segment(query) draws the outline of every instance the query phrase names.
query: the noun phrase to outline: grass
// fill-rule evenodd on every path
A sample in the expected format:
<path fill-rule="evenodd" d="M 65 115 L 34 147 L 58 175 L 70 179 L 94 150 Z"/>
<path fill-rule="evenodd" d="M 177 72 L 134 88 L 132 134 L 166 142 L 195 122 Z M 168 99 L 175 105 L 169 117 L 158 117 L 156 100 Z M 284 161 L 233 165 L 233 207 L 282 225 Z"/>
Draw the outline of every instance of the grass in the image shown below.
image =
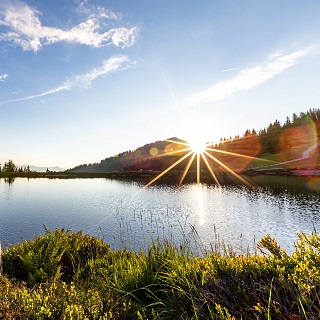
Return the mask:
<path fill-rule="evenodd" d="M 309 158 L 294 161 L 292 160 L 301 158 L 303 153 L 310 145 L 310 142 L 308 145 L 302 144 L 293 147 L 287 150 L 282 150 L 281 152 L 274 154 L 262 154 L 256 159 L 252 160 L 248 167 L 253 168 L 261 168 L 266 167 L 266 168 L 270 167 L 275 169 L 278 168 L 287 168 L 291 169 L 304 168 L 316 169 L 320 168 L 320 159 L 318 150 L 312 151 Z M 281 163 L 287 161 L 293 161 L 282 165 Z M 271 161 L 269 163 L 265 161 L 265 160 Z M 275 164 L 279 163 L 279 165 Z"/>
<path fill-rule="evenodd" d="M 0 318 L 5 319 L 246 319 L 318 319 L 320 310 L 320 236 L 316 234 L 308 235 L 302 233 L 298 235 L 295 252 L 290 256 L 268 235 L 257 243 L 260 254 L 244 256 L 225 252 L 210 251 L 201 256 L 195 255 L 188 245 L 175 246 L 167 241 L 155 241 L 146 252 L 114 251 L 101 239 L 69 230 L 58 229 L 54 231 L 45 230 L 45 234 L 27 242 L 20 243 L 6 249 L 2 254 L 3 274 L 0 280 Z"/>

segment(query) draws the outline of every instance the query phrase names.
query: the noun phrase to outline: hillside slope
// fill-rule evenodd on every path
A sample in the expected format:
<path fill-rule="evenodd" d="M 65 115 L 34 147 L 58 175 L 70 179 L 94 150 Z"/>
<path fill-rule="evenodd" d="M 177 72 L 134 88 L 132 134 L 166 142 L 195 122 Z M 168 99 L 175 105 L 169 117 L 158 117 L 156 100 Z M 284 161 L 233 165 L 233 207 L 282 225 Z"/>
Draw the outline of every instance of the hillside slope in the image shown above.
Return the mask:
<path fill-rule="evenodd" d="M 320 109 L 310 109 L 305 113 L 301 111 L 300 115 L 292 114 L 292 120 L 288 117 L 283 125 L 277 120 L 259 131 L 247 129 L 242 136 L 238 135 L 234 137 L 220 139 L 220 142 L 212 146 L 211 150 L 206 150 L 211 154 L 206 156 L 207 162 L 201 160 L 201 170 L 207 170 L 208 163 L 214 172 L 223 172 L 231 170 L 238 172 L 242 172 L 247 169 L 264 166 L 277 163 L 283 167 L 292 169 L 297 168 L 320 169 L 319 156 Z M 147 144 L 133 151 L 128 151 L 100 161 L 100 163 L 88 164 L 80 165 L 66 171 L 77 172 L 102 172 L 125 171 L 162 171 L 166 169 L 186 154 L 184 141 L 175 137 L 170 139 Z M 175 170 L 185 170 L 187 159 L 181 163 L 175 166 Z M 195 160 L 189 169 L 196 170 Z M 174 142 L 181 142 L 181 145 Z M 264 160 L 272 160 L 268 162 Z M 225 166 L 221 165 L 222 162 Z"/>
<path fill-rule="evenodd" d="M 90 165 L 85 164 L 77 166 L 66 171 L 75 172 L 101 172 L 124 171 L 128 171 L 149 170 L 156 171 L 163 170 L 168 164 L 170 165 L 179 154 L 170 155 L 170 152 L 176 152 L 186 147 L 170 141 L 175 141 L 184 143 L 186 142 L 175 137 L 166 140 L 162 140 L 147 144 L 133 151 L 127 151 L 106 159 L 100 161 L 100 163 L 88 164 Z"/>

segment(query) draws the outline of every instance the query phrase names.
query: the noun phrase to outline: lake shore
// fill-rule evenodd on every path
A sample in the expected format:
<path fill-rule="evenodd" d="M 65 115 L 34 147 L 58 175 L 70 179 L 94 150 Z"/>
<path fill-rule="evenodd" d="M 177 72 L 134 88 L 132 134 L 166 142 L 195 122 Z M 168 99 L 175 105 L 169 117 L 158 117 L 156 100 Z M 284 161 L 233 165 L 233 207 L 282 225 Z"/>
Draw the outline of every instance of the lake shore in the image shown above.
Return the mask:
<path fill-rule="evenodd" d="M 276 240 L 267 235 L 257 244 L 261 254 L 251 255 L 236 255 L 231 251 L 211 251 L 202 256 L 195 255 L 187 244 L 177 247 L 168 241 L 162 242 L 154 241 L 147 252 L 136 253 L 126 250 L 111 251 L 109 245 L 100 239 L 77 232 L 61 229 L 53 231 L 46 230 L 44 235 L 35 237 L 34 240 L 17 244 L 3 252 L 3 275 L 0 275 L 0 317 L 4 319 L 155 319 L 224 319 L 228 320 L 243 319 L 316 319 L 319 315 L 320 302 L 318 294 L 320 279 L 318 268 L 320 260 L 319 252 L 320 238 L 317 234 L 307 235 L 300 232 L 296 246 L 296 250 L 291 256 L 280 248 Z"/>
<path fill-rule="evenodd" d="M 102 172 L 72 172 L 68 171 L 54 172 L 0 172 L 0 178 L 52 178 L 52 179 L 56 178 L 60 179 L 69 178 L 100 178 L 123 179 L 153 179 L 162 172 L 158 171 L 147 171 L 141 170 L 139 171 L 124 171 Z M 242 175 L 274 175 L 303 176 L 320 176 L 320 169 L 300 168 L 276 168 L 260 167 L 258 168 L 251 168 L 245 169 L 235 173 Z M 165 175 L 173 178 L 181 175 L 183 171 L 177 170 L 172 170 Z M 191 178 L 196 176 L 196 172 L 191 170 L 186 174 L 186 179 Z M 201 171 L 201 176 L 205 178 L 212 175 L 207 171 Z M 214 172 L 218 175 L 230 175 L 230 173 L 222 172 Z"/>

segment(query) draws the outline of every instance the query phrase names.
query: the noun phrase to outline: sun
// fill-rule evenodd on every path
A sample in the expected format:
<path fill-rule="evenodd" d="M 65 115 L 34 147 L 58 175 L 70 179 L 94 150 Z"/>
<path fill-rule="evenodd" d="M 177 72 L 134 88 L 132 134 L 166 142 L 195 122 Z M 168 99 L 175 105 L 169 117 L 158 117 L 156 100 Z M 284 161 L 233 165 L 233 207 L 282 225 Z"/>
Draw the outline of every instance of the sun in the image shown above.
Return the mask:
<path fill-rule="evenodd" d="M 207 144 L 201 140 L 195 139 L 191 140 L 193 141 L 188 142 L 189 145 L 191 149 L 191 151 L 195 153 L 196 154 L 200 154 L 204 152 L 207 146 Z"/>
<path fill-rule="evenodd" d="M 210 163 L 214 162 L 218 166 L 225 172 L 232 175 L 247 186 L 252 187 L 251 183 L 220 160 L 216 157 L 220 154 L 224 154 L 230 156 L 247 158 L 248 159 L 258 159 L 255 157 L 249 156 L 242 154 L 226 151 L 222 150 L 218 148 L 214 148 L 211 143 L 206 143 L 201 139 L 194 137 L 189 142 L 179 141 L 169 139 L 164 140 L 170 143 L 177 144 L 181 146 L 179 150 L 167 152 L 166 155 L 176 155 L 177 153 L 182 154 L 181 158 L 164 170 L 147 184 L 143 187 L 148 187 L 168 172 L 174 168 L 182 162 L 186 163 L 185 169 L 182 173 L 179 183 L 179 187 L 183 182 L 187 173 L 190 169 L 193 162 L 196 161 L 196 173 L 197 183 L 200 184 L 201 182 L 201 167 L 200 163 L 203 163 L 211 175 L 216 184 L 220 186 L 216 173 Z M 268 162 L 271 160 L 263 160 Z"/>

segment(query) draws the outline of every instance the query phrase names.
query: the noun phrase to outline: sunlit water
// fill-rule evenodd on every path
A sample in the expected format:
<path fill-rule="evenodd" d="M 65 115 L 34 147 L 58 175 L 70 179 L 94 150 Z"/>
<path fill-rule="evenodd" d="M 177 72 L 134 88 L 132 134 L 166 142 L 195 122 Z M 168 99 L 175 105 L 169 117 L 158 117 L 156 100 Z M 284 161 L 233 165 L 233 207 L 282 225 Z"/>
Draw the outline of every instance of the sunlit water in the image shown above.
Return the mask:
<path fill-rule="evenodd" d="M 48 229 L 63 228 L 78 231 L 101 237 L 115 249 L 126 247 L 132 250 L 146 249 L 150 244 L 152 239 L 167 239 L 179 244 L 188 241 L 199 250 L 217 246 L 223 241 L 226 246 L 231 246 L 237 252 L 254 251 L 256 242 L 267 234 L 275 237 L 281 246 L 292 253 L 297 232 L 310 233 L 315 230 L 320 230 L 320 197 L 318 193 L 289 192 L 285 187 L 277 191 L 273 188 L 259 188 L 252 190 L 245 187 L 227 186 L 223 187 L 191 184 L 178 188 L 173 186 L 153 186 L 146 188 L 136 182 L 126 182 L 104 179 L 58 179 L 54 180 L 44 179 L 24 179 L 20 178 L 9 184 L 0 178 L 0 239 L 3 246 L 32 238 L 36 235 L 44 233 L 44 224 Z"/>

